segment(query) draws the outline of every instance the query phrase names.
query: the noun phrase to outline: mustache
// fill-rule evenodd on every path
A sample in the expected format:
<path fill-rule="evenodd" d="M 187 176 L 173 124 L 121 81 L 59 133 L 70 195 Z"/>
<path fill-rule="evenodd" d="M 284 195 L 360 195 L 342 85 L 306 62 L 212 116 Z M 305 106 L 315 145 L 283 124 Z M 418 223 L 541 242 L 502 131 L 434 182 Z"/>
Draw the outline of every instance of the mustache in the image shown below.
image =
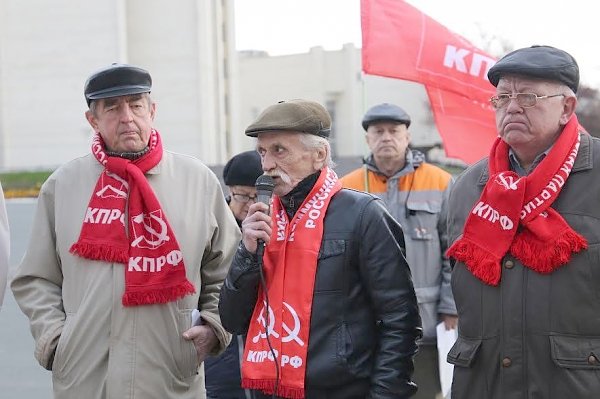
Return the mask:
<path fill-rule="evenodd" d="M 279 169 L 278 169 L 273 170 L 268 172 L 263 173 L 271 177 L 279 177 L 286 184 L 291 184 L 291 179 L 289 175 L 283 171 Z"/>

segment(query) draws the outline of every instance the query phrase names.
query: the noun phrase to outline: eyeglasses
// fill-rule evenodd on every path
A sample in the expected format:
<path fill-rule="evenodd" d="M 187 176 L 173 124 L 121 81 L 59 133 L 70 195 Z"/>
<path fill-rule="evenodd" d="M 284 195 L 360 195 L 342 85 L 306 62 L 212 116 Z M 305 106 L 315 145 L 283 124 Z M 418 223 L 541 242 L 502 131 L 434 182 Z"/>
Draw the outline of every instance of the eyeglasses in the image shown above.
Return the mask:
<path fill-rule="evenodd" d="M 491 97 L 489 101 L 495 109 L 500 109 L 507 105 L 511 99 L 515 99 L 518 105 L 523 108 L 529 108 L 533 107 L 537 104 L 537 100 L 550 98 L 560 96 L 564 96 L 564 94 L 560 94 L 540 96 L 536 94 L 532 93 L 514 93 L 512 94 L 501 94 Z"/>
<path fill-rule="evenodd" d="M 257 195 L 251 196 L 244 194 L 232 193 L 232 198 L 233 198 L 238 202 L 242 203 L 246 203 L 250 201 L 251 200 L 255 202 L 256 202 L 257 198 Z"/>

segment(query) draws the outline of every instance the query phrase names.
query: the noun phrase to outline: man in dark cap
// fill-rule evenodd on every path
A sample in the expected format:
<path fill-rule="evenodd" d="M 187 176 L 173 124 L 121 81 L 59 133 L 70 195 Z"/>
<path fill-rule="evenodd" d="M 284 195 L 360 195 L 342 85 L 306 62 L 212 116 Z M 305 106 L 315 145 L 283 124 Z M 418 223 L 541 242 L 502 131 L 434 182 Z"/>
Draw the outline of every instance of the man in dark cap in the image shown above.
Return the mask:
<path fill-rule="evenodd" d="M 131 65 L 113 64 L 91 75 L 85 84 L 84 93 L 89 107 L 86 117 L 94 131 L 90 154 L 76 159 L 57 169 L 41 188 L 30 244 L 11 284 L 12 291 L 21 309 L 29 318 L 36 345 L 35 356 L 42 366 L 52 371 L 54 398 L 117 398 L 196 399 L 205 397 L 204 380 L 200 365 L 208 354 L 216 355 L 228 345 L 230 336 L 222 327 L 217 309 L 218 294 L 241 234 L 225 201 L 217 177 L 198 160 L 163 150 L 159 132 L 153 126 L 156 107 L 150 96 L 152 79 L 146 70 Z"/>
<path fill-rule="evenodd" d="M 403 228 L 407 261 L 410 266 L 423 326 L 423 337 L 419 342 L 419 351 L 415 359 L 414 379 L 419 388 L 415 398 L 424 399 L 434 399 L 441 393 L 436 335 L 436 326 L 443 321 L 446 330 L 455 329 L 457 321 L 456 310 L 450 287 L 450 264 L 444 253 L 447 248 L 445 216 L 442 210 L 443 200 L 450 188 L 452 176 L 442 169 L 426 162 L 423 152 L 409 148 L 411 117 L 399 106 L 383 102 L 368 109 L 363 118 L 362 125 L 366 133 L 365 137 L 371 153 L 364 161 L 363 167 L 354 170 L 341 179 L 342 186 L 375 194 L 383 200 L 391 214 Z"/>
<path fill-rule="evenodd" d="M 404 257 L 404 242 L 401 229 L 377 197 L 343 188 L 331 167 L 331 151 L 328 139 L 332 121 L 324 107 L 314 101 L 295 100 L 278 103 L 266 108 L 246 130 L 247 136 L 256 137 L 263 171 L 274 179 L 274 195 L 271 212 L 265 203 L 252 204 L 242 225 L 242 239 L 221 292 L 220 309 L 223 324 L 230 332 L 247 335 L 242 364 L 242 386 L 255 390 L 258 399 L 274 396 L 289 398 L 409 398 L 417 388 L 411 380 L 416 343 L 421 331 L 416 300 L 408 266 Z"/>
<path fill-rule="evenodd" d="M 229 191 L 226 199 L 240 227 L 243 220 L 246 218 L 250 205 L 256 202 L 256 192 L 255 183 L 258 177 L 263 174 L 262 170 L 260 156 L 256 150 L 251 150 L 236 155 L 229 160 L 226 164 L 223 171 L 223 180 Z"/>
<path fill-rule="evenodd" d="M 233 214 L 240 228 L 243 221 L 246 217 L 250 206 L 257 201 L 257 191 L 255 185 L 256 180 L 263 173 L 259 153 L 255 150 L 251 150 L 236 155 L 227 162 L 223 171 L 223 180 L 229 191 L 226 199 Z M 243 336 L 235 335 L 226 350 L 217 357 L 209 357 L 204 362 L 207 399 L 243 399 L 250 398 L 250 392 L 241 388 L 240 363 L 240 357 L 243 352 Z"/>
<path fill-rule="evenodd" d="M 458 339 L 448 356 L 448 361 L 455 365 L 451 399 L 481 398 L 494 399 L 540 398 L 547 399 L 571 398 L 586 399 L 597 398 L 600 391 L 600 303 L 599 299 L 600 275 L 599 263 L 600 211 L 600 140 L 582 132 L 575 114 L 579 74 L 577 62 L 566 51 L 546 46 L 534 46 L 516 50 L 502 58 L 489 70 L 488 77 L 497 92 L 489 101 L 495 110 L 498 135 L 488 158 L 467 169 L 457 180 L 450 193 L 448 208 L 449 239 L 452 244 L 447 253 L 455 263 L 452 276 L 452 286 L 459 316 Z"/>

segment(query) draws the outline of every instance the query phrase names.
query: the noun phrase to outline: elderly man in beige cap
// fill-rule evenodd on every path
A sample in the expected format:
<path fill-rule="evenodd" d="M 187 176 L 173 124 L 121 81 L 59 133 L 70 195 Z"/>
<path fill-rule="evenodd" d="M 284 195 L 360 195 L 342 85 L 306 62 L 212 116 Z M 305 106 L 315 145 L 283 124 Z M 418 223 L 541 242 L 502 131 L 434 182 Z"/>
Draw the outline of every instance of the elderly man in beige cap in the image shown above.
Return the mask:
<path fill-rule="evenodd" d="M 314 101 L 294 100 L 277 103 L 267 108 L 246 130 L 246 134 L 257 138 L 257 149 L 261 157 L 263 171 L 274 179 L 274 195 L 271 208 L 261 202 L 252 205 L 242 225 L 242 239 L 221 292 L 220 311 L 223 324 L 230 332 L 248 335 L 242 360 L 242 386 L 255 390 L 256 397 L 315 398 L 407 398 L 417 390 L 411 379 L 416 342 L 421 333 L 417 303 L 408 266 L 404 256 L 404 242 L 401 228 L 387 211 L 380 200 L 371 195 L 343 188 L 331 167 L 331 150 L 327 139 L 332 121 L 324 107 Z"/>

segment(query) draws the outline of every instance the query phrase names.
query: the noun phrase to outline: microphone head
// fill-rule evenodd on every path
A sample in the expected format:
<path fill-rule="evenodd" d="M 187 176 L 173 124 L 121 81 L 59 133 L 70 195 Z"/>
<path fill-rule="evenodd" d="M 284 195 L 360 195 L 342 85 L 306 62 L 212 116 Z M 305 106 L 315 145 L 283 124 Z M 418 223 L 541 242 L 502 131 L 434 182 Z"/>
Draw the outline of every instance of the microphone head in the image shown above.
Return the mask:
<path fill-rule="evenodd" d="M 261 202 L 267 205 L 270 205 L 271 199 L 275 185 L 272 177 L 264 174 L 257 178 L 255 183 L 255 187 L 257 192 L 257 202 Z"/>
<path fill-rule="evenodd" d="M 272 192 L 273 191 L 275 186 L 273 178 L 270 176 L 266 175 L 262 174 L 264 175 L 259 176 L 256 181 L 255 184 L 255 188 L 259 191 L 268 191 Z"/>

